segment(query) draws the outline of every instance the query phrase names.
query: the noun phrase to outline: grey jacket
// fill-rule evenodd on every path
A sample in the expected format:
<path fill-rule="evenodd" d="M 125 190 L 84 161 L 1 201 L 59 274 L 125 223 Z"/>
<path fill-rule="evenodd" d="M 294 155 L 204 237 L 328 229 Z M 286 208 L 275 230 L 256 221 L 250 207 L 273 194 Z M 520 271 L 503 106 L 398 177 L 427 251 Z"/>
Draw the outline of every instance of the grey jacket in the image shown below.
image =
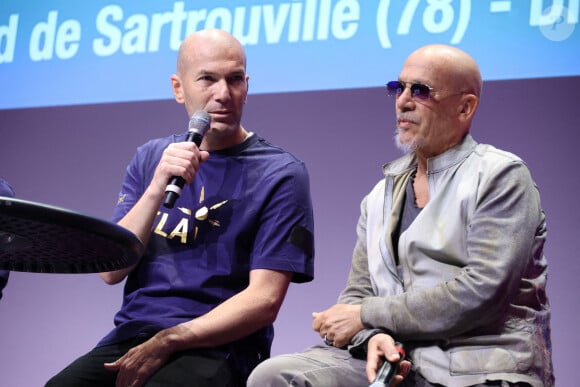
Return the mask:
<path fill-rule="evenodd" d="M 363 200 L 357 230 L 358 235 L 347 285 L 339 298 L 339 303 L 362 304 L 362 321 L 367 328 L 353 338 L 350 348 L 356 354 L 372 334 L 384 330 L 406 345 L 416 370 L 430 382 L 450 386 L 467 386 L 491 380 L 521 381 L 536 386 L 552 386 L 554 382 L 551 358 L 550 311 L 546 293 L 547 263 L 542 251 L 546 236 L 545 217 L 540 205 L 539 194 L 526 165 L 516 156 L 488 145 L 478 144 L 467 134 L 463 143 L 428 161 L 429 201 L 406 231 L 401 235 L 396 250 L 393 241 L 405 196 L 405 187 L 416 164 L 414 154 L 409 154 L 383 167 L 385 176 Z"/>

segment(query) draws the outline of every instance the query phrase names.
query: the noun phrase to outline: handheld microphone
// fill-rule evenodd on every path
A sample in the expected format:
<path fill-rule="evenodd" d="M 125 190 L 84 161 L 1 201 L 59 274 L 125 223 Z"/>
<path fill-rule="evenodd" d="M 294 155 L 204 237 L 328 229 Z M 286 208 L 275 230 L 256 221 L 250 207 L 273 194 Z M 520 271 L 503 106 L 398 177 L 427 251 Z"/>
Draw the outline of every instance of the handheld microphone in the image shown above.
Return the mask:
<path fill-rule="evenodd" d="M 188 132 L 185 141 L 194 142 L 199 147 L 206 132 L 209 130 L 211 118 L 207 112 L 201 110 L 194 113 L 190 119 L 188 127 Z M 185 183 L 185 180 L 179 176 L 173 176 L 170 180 L 166 188 L 164 201 L 163 203 L 166 208 L 173 208 L 174 204 L 181 193 Z"/>
<path fill-rule="evenodd" d="M 396 373 L 397 369 L 399 363 L 404 360 L 406 355 L 402 344 L 398 342 L 395 344 L 396 348 L 399 353 L 400 357 L 397 362 L 389 362 L 386 358 L 380 369 L 373 383 L 368 387 L 388 387 L 393 377 Z"/>

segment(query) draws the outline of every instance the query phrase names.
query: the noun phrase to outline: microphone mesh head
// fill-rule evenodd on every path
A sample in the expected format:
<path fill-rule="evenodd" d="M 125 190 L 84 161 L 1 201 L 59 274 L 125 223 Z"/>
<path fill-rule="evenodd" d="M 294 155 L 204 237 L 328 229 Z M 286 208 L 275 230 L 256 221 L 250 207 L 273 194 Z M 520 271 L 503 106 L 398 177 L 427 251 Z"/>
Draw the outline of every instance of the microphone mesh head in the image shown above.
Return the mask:
<path fill-rule="evenodd" d="M 204 136 L 207 131 L 208 131 L 210 127 L 211 119 L 210 115 L 205 111 L 201 110 L 195 112 L 190 119 L 189 124 L 189 130 Z"/>

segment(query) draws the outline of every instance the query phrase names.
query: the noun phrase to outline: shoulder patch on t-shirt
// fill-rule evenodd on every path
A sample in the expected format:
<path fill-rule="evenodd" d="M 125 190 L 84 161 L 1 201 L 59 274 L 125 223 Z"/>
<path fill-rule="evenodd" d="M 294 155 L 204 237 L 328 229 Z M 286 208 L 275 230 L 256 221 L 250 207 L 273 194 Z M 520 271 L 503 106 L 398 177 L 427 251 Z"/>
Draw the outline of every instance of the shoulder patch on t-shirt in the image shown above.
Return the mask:
<path fill-rule="evenodd" d="M 314 239 L 313 235 L 310 231 L 303 227 L 296 224 L 293 228 L 287 241 L 292 244 L 304 251 L 308 256 L 312 257 L 314 253 Z"/>

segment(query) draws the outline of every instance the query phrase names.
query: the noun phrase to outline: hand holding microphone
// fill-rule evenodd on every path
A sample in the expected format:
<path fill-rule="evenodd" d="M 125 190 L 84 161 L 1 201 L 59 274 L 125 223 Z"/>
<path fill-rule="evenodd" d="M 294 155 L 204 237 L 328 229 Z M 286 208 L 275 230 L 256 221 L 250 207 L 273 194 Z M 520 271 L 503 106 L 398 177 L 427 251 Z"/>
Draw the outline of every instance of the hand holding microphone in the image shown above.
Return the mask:
<path fill-rule="evenodd" d="M 199 147 L 205 134 L 210 129 L 211 116 L 206 112 L 201 110 L 194 113 L 190 119 L 188 128 L 188 133 L 185 141 L 194 142 Z M 163 203 L 166 208 L 173 208 L 174 205 L 177 199 L 180 195 L 185 184 L 185 180 L 180 176 L 173 176 L 170 180 L 166 188 L 164 201 Z"/>
<path fill-rule="evenodd" d="M 406 356 L 405 352 L 401 343 L 395 343 L 395 347 L 399 353 L 400 356 L 398 361 L 394 362 L 389 362 L 386 358 L 385 360 L 372 384 L 368 387 L 388 387 L 393 377 L 397 374 L 397 370 L 400 363 L 404 360 Z"/>

